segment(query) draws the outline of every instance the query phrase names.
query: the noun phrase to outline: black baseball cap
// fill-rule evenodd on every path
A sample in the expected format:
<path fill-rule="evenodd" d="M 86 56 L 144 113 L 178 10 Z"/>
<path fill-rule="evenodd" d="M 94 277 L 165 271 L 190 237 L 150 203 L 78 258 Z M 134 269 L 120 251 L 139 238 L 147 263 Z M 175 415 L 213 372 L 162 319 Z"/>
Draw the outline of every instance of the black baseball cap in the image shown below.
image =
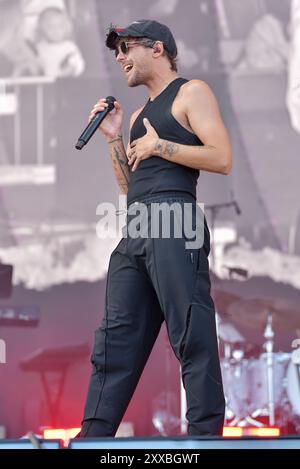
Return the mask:
<path fill-rule="evenodd" d="M 116 39 L 122 37 L 141 37 L 150 39 L 154 41 L 159 41 L 163 42 L 165 48 L 172 57 L 177 57 L 177 48 L 176 43 L 172 34 L 169 28 L 165 25 L 154 20 L 147 20 L 143 19 L 132 22 L 129 26 L 123 28 L 111 26 L 107 35 L 106 40 L 106 46 L 113 50 L 116 48 Z"/>

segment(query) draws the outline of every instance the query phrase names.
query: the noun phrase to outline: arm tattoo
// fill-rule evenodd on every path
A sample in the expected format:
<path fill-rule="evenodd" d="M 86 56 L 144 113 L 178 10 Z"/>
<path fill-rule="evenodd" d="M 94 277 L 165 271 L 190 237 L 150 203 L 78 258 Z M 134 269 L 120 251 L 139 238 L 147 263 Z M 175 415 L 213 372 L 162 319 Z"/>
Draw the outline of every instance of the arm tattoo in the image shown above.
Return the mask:
<path fill-rule="evenodd" d="M 122 140 L 122 134 L 118 134 L 117 137 L 107 142 L 109 144 L 116 142 L 120 140 Z"/>
<path fill-rule="evenodd" d="M 171 157 L 176 153 L 178 152 L 178 145 L 172 142 L 157 140 L 156 144 L 155 145 L 155 149 L 160 157 Z"/>
<path fill-rule="evenodd" d="M 113 163 L 116 169 L 120 168 L 123 176 L 125 180 L 127 185 L 129 184 L 129 178 L 128 173 L 129 173 L 127 160 L 123 158 L 122 157 L 121 153 L 118 148 L 114 148 L 114 154 L 112 158 L 113 159 Z"/>
<path fill-rule="evenodd" d="M 155 145 L 155 150 L 158 151 L 160 157 L 161 155 L 162 157 L 162 143 L 161 145 L 160 140 L 157 140 L 156 144 Z"/>
<path fill-rule="evenodd" d="M 174 154 L 178 151 L 178 145 L 177 145 L 174 143 L 166 143 L 165 147 L 165 152 L 166 152 L 168 156 L 172 156 Z"/>

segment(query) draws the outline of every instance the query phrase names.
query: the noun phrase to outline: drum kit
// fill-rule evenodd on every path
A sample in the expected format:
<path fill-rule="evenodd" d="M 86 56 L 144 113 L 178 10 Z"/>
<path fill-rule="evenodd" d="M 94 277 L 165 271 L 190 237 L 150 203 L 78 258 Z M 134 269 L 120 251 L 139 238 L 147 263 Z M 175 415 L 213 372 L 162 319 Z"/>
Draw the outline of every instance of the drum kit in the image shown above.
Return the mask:
<path fill-rule="evenodd" d="M 290 421 L 300 432 L 300 305 L 290 300 L 272 298 L 250 299 L 243 299 L 229 292 L 218 291 L 214 294 L 216 305 L 222 305 L 223 314 L 217 311 L 217 326 L 219 343 L 221 354 L 221 365 L 226 403 L 226 425 L 233 426 L 275 426 L 283 427 L 288 426 Z M 275 333 L 290 332 L 299 336 L 290 346 L 296 349 L 290 352 L 274 351 Z M 262 346 L 256 346 L 249 344 L 241 333 L 238 326 L 255 331 L 261 331 Z"/>

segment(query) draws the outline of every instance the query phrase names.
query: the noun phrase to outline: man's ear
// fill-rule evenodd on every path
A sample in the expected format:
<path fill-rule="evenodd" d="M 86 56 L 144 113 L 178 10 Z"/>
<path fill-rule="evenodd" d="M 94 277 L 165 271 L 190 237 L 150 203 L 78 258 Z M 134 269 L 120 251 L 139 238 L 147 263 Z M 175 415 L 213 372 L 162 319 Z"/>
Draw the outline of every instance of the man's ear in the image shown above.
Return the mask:
<path fill-rule="evenodd" d="M 161 43 L 157 42 L 157 44 L 156 42 L 153 48 L 154 52 L 159 53 L 163 50 L 163 45 Z"/>

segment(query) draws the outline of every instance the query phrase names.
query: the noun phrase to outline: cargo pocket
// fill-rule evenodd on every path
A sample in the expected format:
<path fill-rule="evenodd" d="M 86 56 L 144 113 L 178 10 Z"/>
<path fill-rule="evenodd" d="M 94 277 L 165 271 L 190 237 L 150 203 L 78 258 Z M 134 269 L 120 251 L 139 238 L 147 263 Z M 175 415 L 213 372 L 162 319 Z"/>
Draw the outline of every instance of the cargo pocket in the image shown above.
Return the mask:
<path fill-rule="evenodd" d="M 220 372 L 219 355 L 216 330 L 215 310 L 212 299 L 208 295 L 200 301 L 194 301 L 197 296 L 197 292 L 187 311 L 185 329 L 180 346 L 180 356 L 184 363 L 193 363 L 193 367 L 198 368 L 201 375 L 203 373 L 208 375 L 211 381 L 215 381 L 217 385 L 222 385 L 222 380 Z"/>
<path fill-rule="evenodd" d="M 93 368 L 93 373 L 105 373 L 106 359 L 106 332 L 103 326 L 102 326 L 96 330 L 95 333 L 94 345 L 91 357 L 91 361 Z"/>

